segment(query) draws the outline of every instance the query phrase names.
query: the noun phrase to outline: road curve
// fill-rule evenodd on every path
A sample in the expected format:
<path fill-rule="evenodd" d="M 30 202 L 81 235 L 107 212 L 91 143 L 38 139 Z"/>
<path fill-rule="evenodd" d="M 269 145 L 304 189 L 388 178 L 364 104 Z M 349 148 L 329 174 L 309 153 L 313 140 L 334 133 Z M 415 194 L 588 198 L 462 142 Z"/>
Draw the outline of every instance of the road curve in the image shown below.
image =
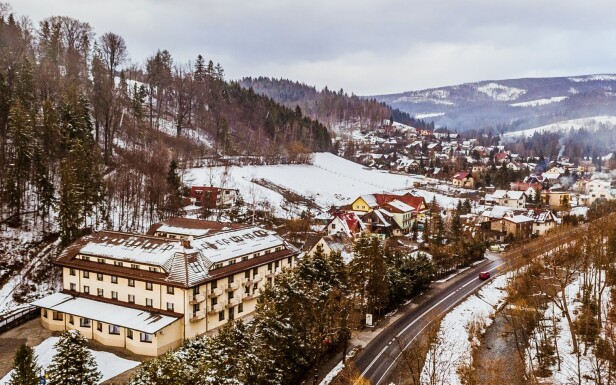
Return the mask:
<path fill-rule="evenodd" d="M 441 290 L 431 298 L 407 313 L 386 328 L 368 344 L 364 348 L 355 360 L 355 366 L 361 373 L 363 378 L 368 379 L 372 385 L 387 384 L 386 380 L 392 374 L 392 370 L 402 351 L 411 344 L 416 337 L 436 318 L 446 313 L 468 296 L 489 281 L 480 281 L 477 274 L 481 271 L 490 271 L 493 276 L 506 263 L 501 260 L 496 260 L 489 263 L 472 268 L 464 272 L 458 277 L 455 285 L 451 285 Z"/>

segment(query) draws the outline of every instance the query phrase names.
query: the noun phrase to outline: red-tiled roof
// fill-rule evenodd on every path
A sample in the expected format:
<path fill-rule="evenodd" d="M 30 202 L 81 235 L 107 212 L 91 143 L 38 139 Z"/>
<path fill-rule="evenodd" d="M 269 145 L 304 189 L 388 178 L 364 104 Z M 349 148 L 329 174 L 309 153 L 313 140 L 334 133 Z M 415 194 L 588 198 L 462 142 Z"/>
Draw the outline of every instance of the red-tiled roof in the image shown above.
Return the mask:
<path fill-rule="evenodd" d="M 465 171 L 459 171 L 461 172 L 457 172 L 453 177 L 453 179 L 462 180 L 463 180 L 469 176 L 470 174 L 469 172 Z"/>

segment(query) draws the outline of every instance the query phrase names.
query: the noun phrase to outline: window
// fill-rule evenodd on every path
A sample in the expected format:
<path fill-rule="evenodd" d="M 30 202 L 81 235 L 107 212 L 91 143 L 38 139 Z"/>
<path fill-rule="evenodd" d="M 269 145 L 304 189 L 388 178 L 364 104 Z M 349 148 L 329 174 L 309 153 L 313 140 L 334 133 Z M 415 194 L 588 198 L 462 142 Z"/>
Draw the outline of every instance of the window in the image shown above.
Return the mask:
<path fill-rule="evenodd" d="M 70 283 L 70 290 L 72 291 L 76 291 L 76 284 L 74 283 Z"/>
<path fill-rule="evenodd" d="M 134 305 L 135 301 L 135 296 L 130 294 L 128 296 L 128 301 L 129 303 L 133 303 Z"/>
<path fill-rule="evenodd" d="M 217 280 L 215 280 L 211 282 L 211 287 L 212 289 L 216 289 L 217 287 Z"/>
<path fill-rule="evenodd" d="M 243 303 L 239 303 L 238 305 L 238 309 L 237 311 L 238 313 L 242 313 L 243 311 Z"/>
<path fill-rule="evenodd" d="M 249 295 L 250 293 L 250 286 L 248 285 L 246 286 L 244 286 L 244 293 L 245 295 Z"/>
<path fill-rule="evenodd" d="M 258 273 L 258 267 L 254 267 L 256 268 L 253 268 L 253 279 Z"/>
<path fill-rule="evenodd" d="M 149 291 L 153 290 L 153 286 L 152 282 L 146 282 L 146 290 L 151 290 Z"/>
<path fill-rule="evenodd" d="M 270 263 L 272 262 L 268 263 L 268 271 L 271 271 L 272 269 L 272 263 Z"/>
<path fill-rule="evenodd" d="M 193 286 L 193 296 L 195 296 L 199 295 L 199 286 L 195 286 L 194 288 Z"/>
<path fill-rule="evenodd" d="M 229 291 L 228 294 L 228 300 L 229 302 L 233 299 L 234 295 L 233 297 L 233 291 Z"/>
<path fill-rule="evenodd" d="M 98 288 L 97 290 L 97 294 L 99 297 L 103 297 L 104 295 L 104 290 L 102 288 Z"/>
<path fill-rule="evenodd" d="M 117 266 L 121 266 L 119 267 L 123 266 L 123 262 L 118 261 L 114 261 L 114 265 Z"/>
<path fill-rule="evenodd" d="M 288 257 L 287 262 L 290 267 L 292 264 L 292 257 Z"/>
<path fill-rule="evenodd" d="M 70 324 L 74 324 L 74 319 L 73 315 L 69 315 L 69 322 Z"/>
<path fill-rule="evenodd" d="M 258 283 L 254 283 L 253 286 L 253 294 L 258 288 Z"/>
<path fill-rule="evenodd" d="M 275 261 L 275 268 L 279 268 L 280 262 L 281 261 Z"/>
<path fill-rule="evenodd" d="M 149 271 L 153 272 L 157 272 L 159 271 L 158 268 L 150 266 L 149 269 Z"/>
<path fill-rule="evenodd" d="M 200 304 L 198 303 L 194 304 L 193 305 L 193 313 L 195 313 L 199 311 L 200 309 Z"/>
<path fill-rule="evenodd" d="M 103 264 L 105 263 L 105 259 L 103 258 L 98 258 L 98 263 L 102 263 Z"/>
<path fill-rule="evenodd" d="M 85 294 L 89 294 L 90 292 L 89 286 L 85 285 L 84 284 L 83 290 Z"/>
<path fill-rule="evenodd" d="M 48 309 L 43 309 L 43 317 L 46 318 L 48 317 L 47 310 Z"/>
<path fill-rule="evenodd" d="M 217 297 L 215 297 L 211 299 L 212 311 L 214 308 L 216 304 L 217 306 Z"/>
<path fill-rule="evenodd" d="M 131 264 L 131 268 L 135 269 L 139 269 L 139 265 L 137 264 Z"/>
<path fill-rule="evenodd" d="M 174 311 L 174 303 L 172 302 L 167 302 L 167 310 L 170 311 Z"/>
<path fill-rule="evenodd" d="M 128 279 L 128 286 L 131 287 L 135 287 L 135 280 L 133 279 Z"/>
<path fill-rule="evenodd" d="M 109 325 L 109 334 L 116 335 L 120 335 L 120 327 L 117 325 Z"/>
<path fill-rule="evenodd" d="M 90 259 L 90 257 L 88 256 L 82 256 L 82 259 L 86 261 L 89 261 Z"/>
<path fill-rule="evenodd" d="M 225 318 L 225 314 L 224 310 L 222 311 L 220 311 L 219 314 L 219 321 L 223 321 Z"/>
<path fill-rule="evenodd" d="M 249 259 L 249 257 L 247 256 L 245 256 L 240 259 L 243 261 L 245 261 Z"/>
<path fill-rule="evenodd" d="M 174 287 L 171 286 L 167 286 L 167 294 L 174 294 Z"/>
<path fill-rule="evenodd" d="M 101 273 L 97 273 L 97 280 L 99 281 L 103 281 L 103 274 Z"/>
<path fill-rule="evenodd" d="M 75 276 L 75 270 L 74 268 L 70 268 L 70 274 L 71 276 Z"/>
<path fill-rule="evenodd" d="M 245 279 L 249 279 L 250 277 L 250 270 L 246 270 L 248 271 L 245 271 Z"/>
<path fill-rule="evenodd" d="M 83 274 L 83 278 L 89 278 L 89 271 L 84 271 Z"/>
<path fill-rule="evenodd" d="M 146 298 L 146 306 L 149 307 L 153 307 L 153 300 L 150 298 Z"/>
<path fill-rule="evenodd" d="M 220 268 L 222 267 L 222 263 L 216 263 L 213 268 L 215 269 Z"/>
<path fill-rule="evenodd" d="M 63 316 L 62 313 L 55 311 L 54 312 L 53 310 L 52 315 L 53 320 L 57 321 L 61 321 L 63 320 Z"/>
<path fill-rule="evenodd" d="M 133 338 L 133 331 L 131 329 L 127 329 L 126 332 L 127 338 L 132 340 Z"/>
<path fill-rule="evenodd" d="M 97 331 L 102 332 L 102 326 L 103 326 L 102 322 L 98 322 L 97 320 Z"/>
<path fill-rule="evenodd" d="M 118 283 L 118 277 L 116 276 L 111 276 L 111 283 L 116 284 Z"/>
<path fill-rule="evenodd" d="M 144 332 L 140 333 L 140 341 L 146 343 L 152 343 L 153 338 L 153 334 L 147 333 L 142 333 Z"/>
<path fill-rule="evenodd" d="M 260 253 L 255 253 L 254 252 L 253 257 L 255 257 L 255 258 L 260 256 Z"/>
<path fill-rule="evenodd" d="M 237 260 L 233 259 L 228 261 L 228 265 L 232 265 L 236 263 L 236 261 Z"/>
<path fill-rule="evenodd" d="M 85 327 L 90 328 L 91 326 L 91 320 L 87 318 L 82 318 L 84 317 L 80 318 L 80 327 Z"/>
<path fill-rule="evenodd" d="M 111 295 L 112 299 L 117 300 L 118 298 L 118 292 L 116 291 L 111 291 Z"/>
<path fill-rule="evenodd" d="M 228 284 L 230 284 L 234 282 L 234 275 L 232 275 L 228 277 Z"/>

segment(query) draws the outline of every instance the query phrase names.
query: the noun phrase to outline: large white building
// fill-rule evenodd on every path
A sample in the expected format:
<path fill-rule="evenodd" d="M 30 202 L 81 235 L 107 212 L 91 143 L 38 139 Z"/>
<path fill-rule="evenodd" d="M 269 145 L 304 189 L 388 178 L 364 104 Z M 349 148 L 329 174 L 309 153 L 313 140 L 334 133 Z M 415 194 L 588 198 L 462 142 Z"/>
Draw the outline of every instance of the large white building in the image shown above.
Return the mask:
<path fill-rule="evenodd" d="M 257 299 L 266 283 L 273 284 L 275 276 L 284 269 L 294 266 L 299 251 L 273 232 L 252 226 L 176 218 L 154 225 L 146 235 L 102 231 L 83 237 L 65 250 L 55 263 L 63 268 L 63 290 L 33 303 L 41 308 L 41 323 L 50 330 L 76 329 L 88 338 L 110 346 L 123 347 L 137 354 L 156 356 L 178 346 L 186 339 L 215 331 L 230 320 L 249 317 L 254 313 Z"/>

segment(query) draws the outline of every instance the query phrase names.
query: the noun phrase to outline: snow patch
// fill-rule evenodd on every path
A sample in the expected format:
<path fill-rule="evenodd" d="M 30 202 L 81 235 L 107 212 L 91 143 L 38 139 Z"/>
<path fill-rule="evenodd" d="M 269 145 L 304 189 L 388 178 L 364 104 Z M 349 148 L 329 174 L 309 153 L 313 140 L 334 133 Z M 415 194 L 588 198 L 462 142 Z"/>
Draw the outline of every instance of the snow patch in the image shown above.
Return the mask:
<path fill-rule="evenodd" d="M 573 77 L 567 78 L 571 81 L 578 83 L 582 82 L 601 81 L 616 81 L 616 75 L 610 74 L 598 74 L 596 75 L 592 75 Z"/>
<path fill-rule="evenodd" d="M 496 83 L 493 82 L 477 87 L 477 91 L 484 93 L 493 99 L 497 101 L 512 101 L 517 99 L 522 95 L 526 93 L 526 90 L 513 87 L 509 87 Z"/>
<path fill-rule="evenodd" d="M 98 368 L 102 375 L 101 383 L 139 365 L 139 362 L 121 358 L 109 352 L 97 351 L 88 349 L 90 353 L 94 356 Z M 50 337 L 34 348 L 35 353 L 37 357 L 37 362 L 43 371 L 51 364 L 53 356 L 57 353 L 54 346 L 58 341 L 60 337 Z M 5 385 L 9 383 L 12 371 L 0 379 L 0 385 Z"/>
<path fill-rule="evenodd" d="M 541 99 L 538 99 L 529 101 L 510 104 L 510 106 L 517 107 L 535 107 L 549 104 L 553 103 L 560 102 L 568 98 L 567 96 L 558 96 L 554 97 Z"/>
<path fill-rule="evenodd" d="M 416 119 L 424 119 L 428 118 L 437 117 L 445 115 L 445 113 L 443 112 L 433 112 L 431 113 L 425 113 L 415 114 L 414 117 Z"/>
<path fill-rule="evenodd" d="M 593 117 L 569 120 L 529 129 L 518 131 L 505 133 L 503 137 L 515 138 L 520 137 L 532 137 L 535 133 L 556 132 L 563 132 L 571 129 L 576 130 L 582 129 L 593 130 L 597 130 L 600 125 L 616 125 L 616 116 L 597 116 Z"/>

